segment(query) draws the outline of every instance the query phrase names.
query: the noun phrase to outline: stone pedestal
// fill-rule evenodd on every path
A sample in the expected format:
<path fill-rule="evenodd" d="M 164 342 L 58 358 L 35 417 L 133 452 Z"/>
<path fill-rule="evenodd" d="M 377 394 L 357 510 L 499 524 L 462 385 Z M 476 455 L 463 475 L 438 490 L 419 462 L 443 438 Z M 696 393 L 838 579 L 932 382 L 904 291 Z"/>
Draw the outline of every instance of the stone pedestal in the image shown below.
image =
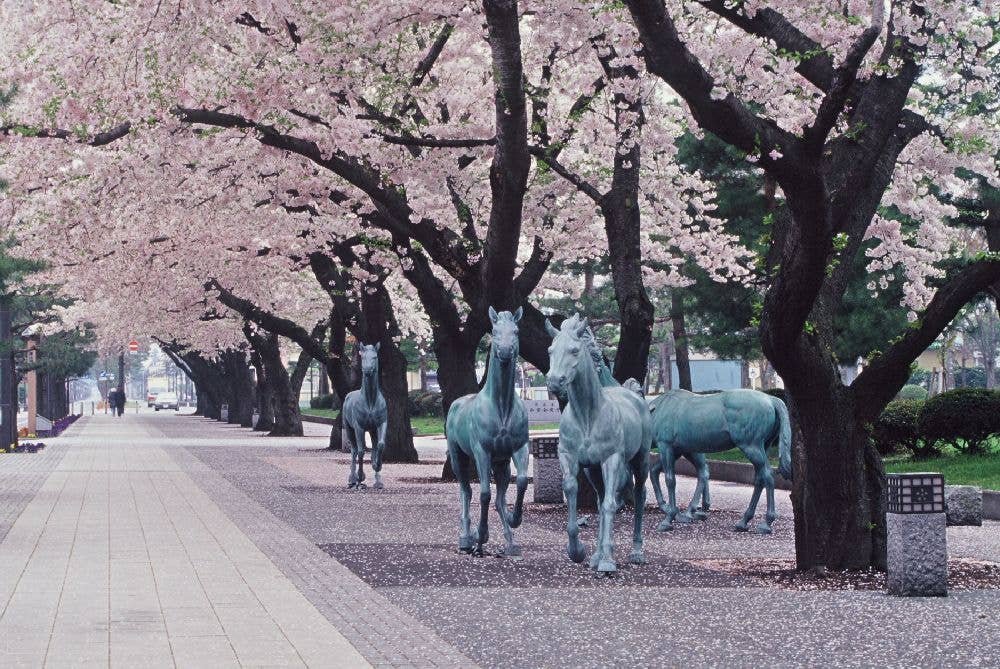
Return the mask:
<path fill-rule="evenodd" d="M 220 409 L 220 422 L 228 422 L 229 416 L 229 408 L 228 404 L 223 404 Z"/>
<path fill-rule="evenodd" d="M 900 596 L 947 596 L 947 575 L 946 513 L 887 513 L 887 589 L 890 594 Z"/>
<path fill-rule="evenodd" d="M 557 451 L 558 445 L 558 438 L 552 437 L 541 437 L 531 439 L 529 447 L 533 463 L 533 503 L 559 503 L 563 502 L 562 477 Z"/>
<path fill-rule="evenodd" d="M 983 518 L 983 496 L 982 489 L 974 486 L 957 485 L 945 487 L 945 499 L 947 522 L 948 526 L 981 526 Z"/>

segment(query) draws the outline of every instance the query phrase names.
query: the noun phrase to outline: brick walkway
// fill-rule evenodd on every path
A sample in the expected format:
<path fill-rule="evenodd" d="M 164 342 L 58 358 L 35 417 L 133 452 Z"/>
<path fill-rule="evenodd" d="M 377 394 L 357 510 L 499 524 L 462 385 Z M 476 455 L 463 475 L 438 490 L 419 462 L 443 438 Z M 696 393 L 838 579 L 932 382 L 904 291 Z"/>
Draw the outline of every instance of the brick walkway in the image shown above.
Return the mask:
<path fill-rule="evenodd" d="M 325 429 L 297 439 L 270 439 L 238 427 L 192 417 L 150 412 L 117 420 L 107 416 L 87 417 L 39 454 L 0 455 L 0 666 L 313 666 L 318 667 L 577 666 L 997 666 L 1000 656 L 1000 590 L 955 591 L 948 598 L 900 600 L 876 591 L 801 592 L 780 589 L 716 570 L 710 563 L 730 558 L 787 559 L 793 554 L 791 510 L 787 493 L 778 492 L 779 520 L 771 537 L 732 533 L 730 527 L 746 505 L 747 487 L 713 482 L 713 512 L 708 521 L 663 534 L 653 532 L 659 513 L 647 517 L 646 567 L 624 567 L 615 579 L 598 579 L 565 558 L 565 512 L 559 505 L 530 505 L 516 537 L 526 552 L 523 563 L 458 555 L 455 550 L 457 510 L 455 484 L 438 483 L 440 443 L 421 444 L 425 465 L 387 465 L 385 492 L 346 490 L 347 456 L 325 450 Z M 995 562 L 1000 558 L 1000 522 L 979 527 L 949 529 L 951 556 Z M 618 545 L 627 547 L 628 523 L 618 522 Z M 691 495 L 692 480 L 679 479 L 679 496 Z"/>
<path fill-rule="evenodd" d="M 83 418 L 83 425 L 38 456 L 15 454 L 0 459 L 6 501 L 12 487 L 24 489 L 19 493 L 31 497 L 8 530 L 0 549 L 0 666 L 178 666 L 369 666 L 364 658 L 153 439 L 149 440 L 139 416 L 117 421 L 107 416 Z M 32 494 L 31 487 L 44 468 L 51 470 Z"/>

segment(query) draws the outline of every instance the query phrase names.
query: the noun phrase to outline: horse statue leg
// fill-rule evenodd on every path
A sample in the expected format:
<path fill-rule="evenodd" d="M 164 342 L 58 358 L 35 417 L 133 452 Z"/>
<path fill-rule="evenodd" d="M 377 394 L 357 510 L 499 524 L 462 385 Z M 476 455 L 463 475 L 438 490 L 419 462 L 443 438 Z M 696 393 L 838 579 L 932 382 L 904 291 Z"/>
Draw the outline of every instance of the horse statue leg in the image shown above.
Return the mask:
<path fill-rule="evenodd" d="M 364 470 L 364 458 L 366 447 L 366 430 L 358 424 L 354 424 L 354 430 L 355 438 L 352 451 L 352 463 L 357 462 L 357 490 L 363 490 L 367 487 L 364 483 L 366 476 Z"/>
<path fill-rule="evenodd" d="M 496 498 L 494 504 L 501 521 L 506 543 L 502 556 L 520 559 L 523 555 L 521 547 L 514 544 L 514 538 L 506 503 L 506 492 L 509 485 L 511 471 L 509 462 L 496 461 L 491 464 L 496 483 Z"/>
<path fill-rule="evenodd" d="M 576 458 L 565 452 L 559 452 L 561 468 L 563 475 L 563 490 L 566 500 L 568 512 L 567 527 L 568 540 L 567 553 L 570 559 L 577 564 L 585 559 L 585 548 L 578 538 L 579 528 L 577 520 L 577 502 L 578 484 L 577 479 L 579 467 Z"/>
<path fill-rule="evenodd" d="M 358 439 L 354 427 L 349 421 L 345 421 L 346 434 L 350 442 L 351 454 L 351 466 L 348 478 L 348 485 L 350 489 L 356 487 L 359 481 L 357 474 L 357 467 L 355 455 L 356 448 L 355 445 Z"/>
<path fill-rule="evenodd" d="M 620 480 L 620 470 L 624 465 L 620 453 L 614 453 L 602 463 L 601 470 L 605 483 L 604 495 L 600 501 L 599 508 L 601 519 L 597 547 L 598 558 L 597 572 L 605 574 L 614 573 L 617 569 L 614 557 L 613 521 L 618 507 L 618 496 L 616 490 L 617 484 Z"/>
<path fill-rule="evenodd" d="M 669 511 L 664 498 L 660 482 L 660 475 L 664 470 L 662 463 L 662 456 L 657 458 L 655 462 L 649 469 L 649 475 L 653 488 L 658 508 L 665 514 Z"/>
<path fill-rule="evenodd" d="M 480 557 L 484 555 L 483 546 L 489 539 L 488 522 L 488 512 L 491 498 L 490 483 L 491 465 L 489 453 L 478 444 L 473 444 L 474 459 L 480 482 L 480 520 L 477 530 L 473 536 L 476 546 L 473 551 L 473 555 Z"/>
<path fill-rule="evenodd" d="M 382 468 L 382 455 L 385 448 L 385 437 L 388 423 L 384 422 L 379 425 L 374 443 L 372 454 L 372 468 L 374 472 L 374 480 L 373 489 L 380 490 L 384 488 L 380 473 Z"/>
<path fill-rule="evenodd" d="M 679 514 L 676 518 L 678 522 L 685 523 L 692 523 L 695 519 L 702 520 L 707 518 L 707 514 L 697 509 L 697 505 L 702 499 L 708 486 L 709 478 L 709 471 L 705 454 L 696 452 L 685 454 L 685 458 L 693 465 L 697 473 L 697 482 L 695 491 L 689 504 L 685 512 Z"/>
<path fill-rule="evenodd" d="M 510 517 L 509 522 L 511 528 L 515 528 L 519 527 L 522 521 L 523 513 L 523 502 L 528 480 L 527 474 L 528 464 L 529 444 L 526 442 L 521 448 L 514 452 L 513 457 L 514 464 L 517 472 L 517 490 L 515 503 L 513 513 Z"/>
<path fill-rule="evenodd" d="M 449 455 L 453 470 L 459 485 L 459 493 L 461 509 L 460 526 L 459 551 L 471 554 L 473 547 L 473 540 L 470 528 L 470 511 L 471 489 L 469 478 L 469 467 L 468 456 L 459 448 L 457 444 L 449 439 L 448 444 Z"/>
<path fill-rule="evenodd" d="M 634 523 L 633 528 L 633 547 L 629 559 L 630 563 L 639 565 L 647 563 L 643 553 L 643 543 L 642 526 L 645 508 L 646 490 L 645 484 L 648 476 L 649 464 L 648 452 L 643 448 L 630 461 L 631 473 L 634 479 L 633 498 Z"/>
<path fill-rule="evenodd" d="M 592 569 L 597 569 L 600 561 L 599 538 L 601 534 L 604 518 L 600 511 L 601 502 L 604 498 L 606 490 L 611 490 L 614 495 L 614 486 L 608 487 L 606 486 L 600 466 L 583 466 L 582 468 L 586 479 L 594 489 L 596 493 L 597 505 L 597 518 L 598 522 L 597 535 L 598 539 L 595 539 L 595 548 L 590 558 L 589 565 Z M 587 526 L 586 519 L 581 519 L 580 526 Z M 616 499 L 616 511 L 617 509 L 617 497 Z"/>
<path fill-rule="evenodd" d="M 672 446 L 661 446 L 659 447 L 660 457 L 660 464 L 664 471 L 668 497 L 668 502 L 665 510 L 661 507 L 666 516 L 657 527 L 658 532 L 669 531 L 673 529 L 673 520 L 677 516 L 678 510 L 676 503 L 676 486 L 675 465 L 676 459 Z"/>
<path fill-rule="evenodd" d="M 773 478 L 770 465 L 764 447 L 759 445 L 739 445 L 741 450 L 754 466 L 755 472 L 755 485 L 751 500 L 744 515 L 734 528 L 738 531 L 748 531 L 750 522 L 754 517 L 761 493 L 765 486 L 769 489 L 769 499 L 773 499 Z M 755 532 L 762 534 L 767 534 L 771 532 L 770 522 L 775 518 L 770 517 L 774 510 L 773 506 L 769 505 L 768 515 L 769 519 L 759 525 Z"/>

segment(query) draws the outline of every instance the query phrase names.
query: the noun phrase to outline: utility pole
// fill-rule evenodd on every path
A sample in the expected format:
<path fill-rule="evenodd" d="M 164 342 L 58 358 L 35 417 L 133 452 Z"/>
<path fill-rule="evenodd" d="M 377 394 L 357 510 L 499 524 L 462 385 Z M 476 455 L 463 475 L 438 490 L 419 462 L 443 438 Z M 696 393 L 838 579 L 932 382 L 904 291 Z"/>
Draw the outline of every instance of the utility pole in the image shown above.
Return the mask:
<path fill-rule="evenodd" d="M 6 294 L 0 294 L 0 352 L 0 412 L 0 447 L 5 451 L 9 451 L 14 441 L 14 436 L 16 432 L 16 415 L 13 404 L 13 387 L 14 371 L 13 344 L 11 340 L 11 321 L 10 296 Z"/>

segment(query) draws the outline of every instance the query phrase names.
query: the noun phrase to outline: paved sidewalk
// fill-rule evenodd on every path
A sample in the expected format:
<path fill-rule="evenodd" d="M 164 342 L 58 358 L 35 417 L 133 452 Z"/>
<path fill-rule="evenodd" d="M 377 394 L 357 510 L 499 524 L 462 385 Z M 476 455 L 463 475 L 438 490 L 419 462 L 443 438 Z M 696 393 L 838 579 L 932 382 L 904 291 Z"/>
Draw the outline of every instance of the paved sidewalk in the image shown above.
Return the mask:
<path fill-rule="evenodd" d="M 70 666 L 217 667 L 238 666 L 369 666 L 368 662 L 173 460 L 143 428 L 143 421 L 98 416 L 82 418 L 81 425 L 37 456 L 13 454 L 0 457 L 0 481 L 5 496 L 30 498 L 0 544 L 0 667 Z M 51 468 L 43 482 L 37 469 Z"/>

